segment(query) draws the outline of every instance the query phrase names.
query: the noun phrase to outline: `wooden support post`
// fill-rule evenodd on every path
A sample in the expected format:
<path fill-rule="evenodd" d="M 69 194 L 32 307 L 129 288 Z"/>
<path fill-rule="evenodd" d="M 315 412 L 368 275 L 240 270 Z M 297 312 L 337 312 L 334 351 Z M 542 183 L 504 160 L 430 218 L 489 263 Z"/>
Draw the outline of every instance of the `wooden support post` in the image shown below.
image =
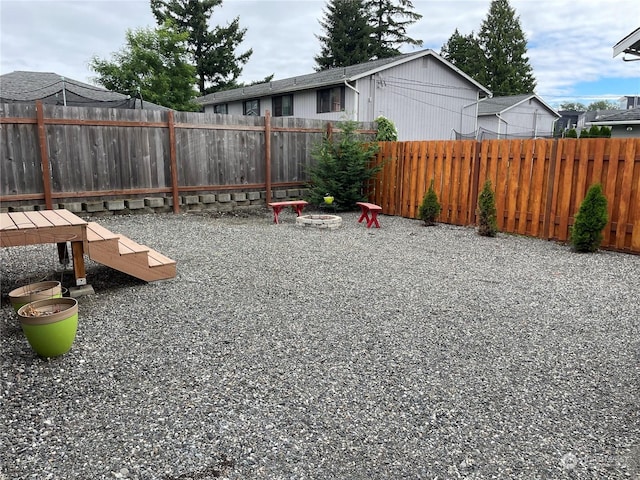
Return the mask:
<path fill-rule="evenodd" d="M 174 112 L 169 109 L 167 118 L 169 133 L 169 144 L 170 164 L 172 189 L 173 209 L 173 213 L 180 213 L 179 201 L 178 178 L 176 151 L 175 129 Z"/>
<path fill-rule="evenodd" d="M 270 111 L 266 109 L 265 114 L 265 177 L 266 199 L 267 204 L 271 203 L 271 191 L 272 187 L 271 174 L 271 118 Z"/>
<path fill-rule="evenodd" d="M 36 116 L 40 151 L 41 163 L 41 169 L 44 193 L 46 208 L 50 210 L 53 209 L 51 184 L 50 169 L 47 144 L 46 131 L 44 120 L 43 104 L 41 100 L 36 100 Z"/>
<path fill-rule="evenodd" d="M 65 242 L 58 242 L 57 245 L 59 263 L 63 265 L 67 265 L 69 263 L 70 259 L 69 253 L 67 247 L 67 243 Z"/>
<path fill-rule="evenodd" d="M 76 286 L 81 286 L 86 285 L 86 274 L 85 269 L 84 258 L 83 241 L 75 241 L 71 242 L 73 259 L 74 277 L 75 277 Z"/>

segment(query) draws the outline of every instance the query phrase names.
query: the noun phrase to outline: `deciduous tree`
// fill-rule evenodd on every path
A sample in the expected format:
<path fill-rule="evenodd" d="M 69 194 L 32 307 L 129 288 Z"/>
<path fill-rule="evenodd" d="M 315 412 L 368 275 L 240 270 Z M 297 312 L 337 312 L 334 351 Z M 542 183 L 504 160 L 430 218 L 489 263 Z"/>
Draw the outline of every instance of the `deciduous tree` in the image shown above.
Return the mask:
<path fill-rule="evenodd" d="M 584 104 L 577 102 L 565 102 L 567 103 L 562 103 L 559 108 L 559 110 L 574 111 L 579 112 L 583 112 L 587 110 L 587 108 Z"/>
<path fill-rule="evenodd" d="M 607 110 L 614 110 L 619 109 L 619 105 L 613 102 L 605 100 L 598 100 L 600 101 L 595 101 L 589 104 L 587 108 L 588 111 Z"/>
<path fill-rule="evenodd" d="M 177 32 L 169 21 L 156 29 L 140 29 L 126 31 L 126 46 L 112 56 L 111 61 L 94 57 L 90 62 L 90 68 L 99 75 L 94 80 L 99 84 L 110 90 L 133 96 L 139 94 L 144 100 L 178 110 L 196 110 L 200 109 L 193 101 L 197 94 L 194 88 L 195 80 L 195 69 L 189 62 L 186 46 L 186 33 Z"/>

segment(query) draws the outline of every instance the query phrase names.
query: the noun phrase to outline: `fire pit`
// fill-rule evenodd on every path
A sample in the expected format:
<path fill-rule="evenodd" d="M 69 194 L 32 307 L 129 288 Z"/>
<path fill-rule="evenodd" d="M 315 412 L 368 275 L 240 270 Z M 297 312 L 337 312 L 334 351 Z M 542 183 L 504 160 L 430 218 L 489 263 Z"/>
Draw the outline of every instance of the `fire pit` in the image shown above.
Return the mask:
<path fill-rule="evenodd" d="M 333 230 L 339 228 L 342 223 L 342 218 L 336 215 L 316 214 L 311 214 L 307 215 L 301 215 L 296 218 L 296 226 Z"/>

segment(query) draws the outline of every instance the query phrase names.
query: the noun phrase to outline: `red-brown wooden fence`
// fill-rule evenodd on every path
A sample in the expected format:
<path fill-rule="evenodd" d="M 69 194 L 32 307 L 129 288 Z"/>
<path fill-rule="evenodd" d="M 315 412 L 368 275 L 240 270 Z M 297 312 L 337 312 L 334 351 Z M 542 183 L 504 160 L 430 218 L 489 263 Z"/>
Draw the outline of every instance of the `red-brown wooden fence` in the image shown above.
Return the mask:
<path fill-rule="evenodd" d="M 571 225 L 589 186 L 600 182 L 608 202 L 609 222 L 604 231 L 603 247 L 640 254 L 640 138 L 621 139 L 547 139 L 467 141 L 383 142 L 376 160 L 384 166 L 369 186 L 369 200 L 382 206 L 383 213 L 418 219 L 418 208 L 432 178 L 443 209 L 438 221 L 458 225 L 475 225 L 478 192 L 489 179 L 495 191 L 499 231 L 565 242 L 569 239 Z"/>

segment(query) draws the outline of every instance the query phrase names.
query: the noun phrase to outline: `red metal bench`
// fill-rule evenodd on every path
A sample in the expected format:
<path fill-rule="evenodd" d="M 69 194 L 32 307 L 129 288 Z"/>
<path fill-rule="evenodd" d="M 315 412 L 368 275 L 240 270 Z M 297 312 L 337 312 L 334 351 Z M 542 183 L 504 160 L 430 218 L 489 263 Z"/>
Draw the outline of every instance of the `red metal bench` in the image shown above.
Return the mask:
<path fill-rule="evenodd" d="M 358 221 L 360 224 L 363 220 L 367 220 L 367 229 L 374 225 L 378 228 L 380 227 L 377 217 L 378 213 L 383 209 L 379 206 L 374 204 L 363 202 L 355 202 L 361 209 L 361 215 Z"/>
<path fill-rule="evenodd" d="M 279 224 L 279 215 L 283 208 L 290 206 L 295 210 L 297 216 L 300 216 L 304 208 L 308 203 L 308 202 L 301 200 L 296 200 L 294 201 L 272 202 L 267 205 L 273 209 L 274 217 L 274 223 Z"/>

